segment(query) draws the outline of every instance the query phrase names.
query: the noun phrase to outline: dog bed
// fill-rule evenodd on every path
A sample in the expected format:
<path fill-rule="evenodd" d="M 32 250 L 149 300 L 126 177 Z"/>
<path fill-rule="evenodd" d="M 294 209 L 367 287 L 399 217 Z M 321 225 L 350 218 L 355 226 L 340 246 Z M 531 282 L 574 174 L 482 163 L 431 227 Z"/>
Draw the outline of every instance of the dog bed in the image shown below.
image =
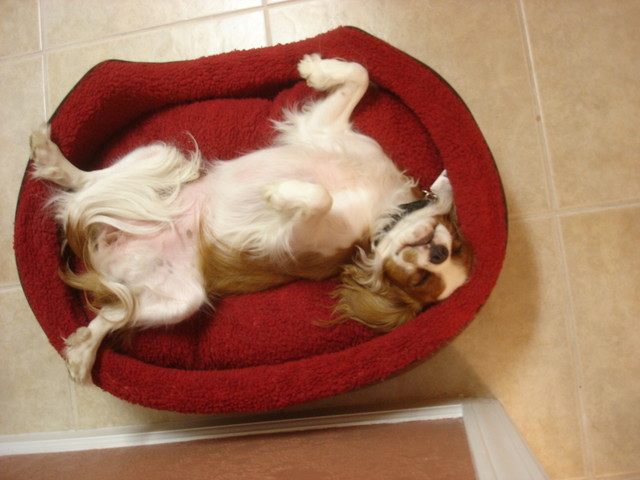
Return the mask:
<path fill-rule="evenodd" d="M 352 321 L 329 327 L 318 325 L 330 317 L 333 301 L 329 294 L 337 284 L 335 279 L 318 282 L 300 281 L 264 292 L 228 298 L 177 326 L 137 332 L 131 341 L 117 346 L 106 341 L 99 352 L 92 376 L 96 385 L 118 397 L 147 407 L 189 413 L 232 413 L 277 409 L 334 395 L 383 380 L 427 357 L 460 333 L 485 302 L 496 281 L 504 259 L 507 235 L 506 208 L 499 175 L 488 147 L 470 112 L 450 86 L 428 67 L 386 43 L 356 28 L 344 27 L 292 44 L 222 54 L 188 61 L 161 63 L 102 62 L 86 74 L 67 96 L 50 120 L 53 138 L 67 158 L 86 171 L 104 167 L 133 148 L 158 140 L 174 143 L 186 150 L 193 149 L 193 138 L 206 158 L 228 159 L 269 144 L 273 134 L 270 119 L 281 118 L 282 109 L 298 106 L 316 95 L 299 77 L 295 65 L 304 54 L 318 52 L 324 57 L 336 57 L 359 62 L 368 68 L 373 85 L 353 115 L 356 128 L 378 140 L 391 157 L 427 188 L 445 167 L 453 184 L 461 227 L 476 252 L 477 260 L 472 279 L 443 303 L 433 306 L 403 326 L 387 334 L 378 334 Z M 59 278 L 61 236 L 46 205 L 51 186 L 31 178 L 26 169 L 16 214 L 14 245 L 21 282 L 33 312 L 55 349 L 62 351 L 65 338 L 93 318 L 80 293 L 64 285 Z"/>

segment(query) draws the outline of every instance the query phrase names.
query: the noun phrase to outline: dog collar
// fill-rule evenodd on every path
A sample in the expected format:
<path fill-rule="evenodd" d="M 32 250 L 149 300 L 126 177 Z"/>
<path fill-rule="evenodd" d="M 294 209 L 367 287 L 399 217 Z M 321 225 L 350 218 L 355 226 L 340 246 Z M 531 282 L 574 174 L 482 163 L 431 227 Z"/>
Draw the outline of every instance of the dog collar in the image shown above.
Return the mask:
<path fill-rule="evenodd" d="M 400 210 L 399 212 L 391 216 L 390 222 L 383 228 L 382 232 L 387 233 L 403 218 L 412 213 L 438 201 L 438 195 L 428 190 L 421 190 L 425 197 L 422 199 L 407 203 L 401 204 L 398 206 Z M 378 241 L 376 241 L 373 246 L 377 245 Z"/>
<path fill-rule="evenodd" d="M 430 204 L 438 201 L 438 195 L 430 191 L 426 190 L 421 190 L 425 198 L 416 201 L 402 204 L 399 205 L 399 208 L 403 211 L 398 214 L 394 215 L 393 219 L 394 218 L 399 215 L 401 218 L 406 215 L 422 208 Z"/>

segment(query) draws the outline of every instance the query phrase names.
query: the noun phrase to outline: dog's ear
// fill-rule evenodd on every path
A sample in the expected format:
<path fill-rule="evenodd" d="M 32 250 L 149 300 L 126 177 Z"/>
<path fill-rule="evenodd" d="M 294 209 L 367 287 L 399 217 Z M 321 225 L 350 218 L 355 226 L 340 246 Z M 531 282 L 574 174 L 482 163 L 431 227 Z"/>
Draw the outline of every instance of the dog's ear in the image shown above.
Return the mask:
<path fill-rule="evenodd" d="M 383 332 L 387 332 L 401 325 L 411 319 L 422 309 L 422 305 L 401 289 L 385 281 L 375 288 L 367 288 L 367 273 L 355 265 L 346 265 L 341 276 L 342 285 L 332 295 L 338 300 L 334 312 L 342 319 L 351 319 L 364 324 L 371 328 Z"/>

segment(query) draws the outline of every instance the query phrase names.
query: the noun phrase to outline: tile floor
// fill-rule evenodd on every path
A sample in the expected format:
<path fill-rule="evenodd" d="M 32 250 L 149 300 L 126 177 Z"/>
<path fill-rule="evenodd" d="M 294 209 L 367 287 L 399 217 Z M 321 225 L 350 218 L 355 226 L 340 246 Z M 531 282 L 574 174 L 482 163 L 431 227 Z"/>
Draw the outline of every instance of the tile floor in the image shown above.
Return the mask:
<path fill-rule="evenodd" d="M 553 479 L 640 479 L 640 328 L 640 246 L 640 3 L 636 0 L 191 0 L 0 0 L 0 209 L 0 405 L 0 434 L 76 429 L 180 420 L 183 416 L 131 406 L 94 388 L 78 388 L 68 382 L 63 364 L 44 338 L 21 293 L 11 251 L 13 210 L 28 154 L 28 132 L 48 117 L 79 77 L 100 60 L 111 58 L 156 61 L 177 60 L 298 40 L 344 24 L 356 25 L 429 64 L 452 84 L 473 112 L 495 156 L 504 181 L 510 209 L 510 241 L 504 271 L 489 302 L 469 328 L 438 355 L 414 369 L 382 384 L 298 408 L 304 410 L 390 406 L 457 396 L 497 396 Z"/>

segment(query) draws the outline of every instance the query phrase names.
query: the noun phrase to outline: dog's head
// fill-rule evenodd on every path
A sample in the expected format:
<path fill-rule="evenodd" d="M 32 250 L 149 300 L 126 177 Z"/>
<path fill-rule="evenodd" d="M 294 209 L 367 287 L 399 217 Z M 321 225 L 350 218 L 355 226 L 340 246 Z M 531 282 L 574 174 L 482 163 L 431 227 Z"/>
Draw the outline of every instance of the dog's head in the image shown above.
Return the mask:
<path fill-rule="evenodd" d="M 410 320 L 425 307 L 446 298 L 467 281 L 473 264 L 473 251 L 458 229 L 450 184 L 445 176 L 441 176 L 431 188 L 438 198 L 432 202 L 422 200 L 400 206 L 398 210 L 374 236 L 371 251 L 366 254 L 363 250 L 355 263 L 345 267 L 341 278 L 342 284 L 336 293 L 338 298 L 337 311 L 341 316 L 351 318 L 379 330 L 388 331 Z"/>

